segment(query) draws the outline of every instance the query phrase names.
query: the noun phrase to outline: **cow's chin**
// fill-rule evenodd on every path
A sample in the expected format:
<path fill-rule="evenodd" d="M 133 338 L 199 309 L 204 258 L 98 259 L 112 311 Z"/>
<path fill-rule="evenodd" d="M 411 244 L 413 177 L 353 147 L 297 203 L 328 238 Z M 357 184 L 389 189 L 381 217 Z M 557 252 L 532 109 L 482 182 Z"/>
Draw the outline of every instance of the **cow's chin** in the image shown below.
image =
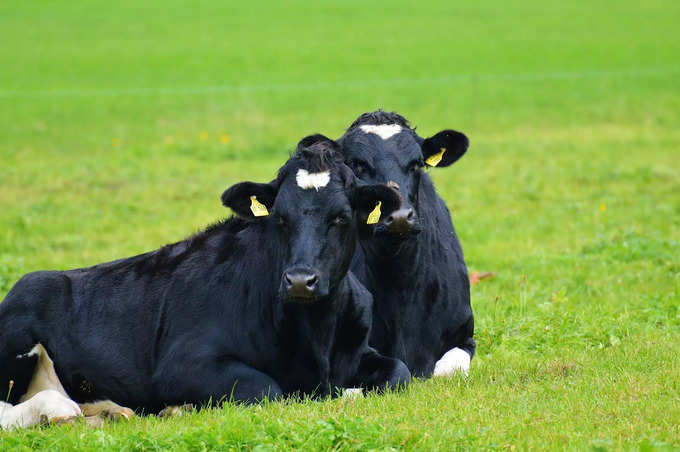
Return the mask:
<path fill-rule="evenodd" d="M 407 232 L 403 233 L 394 233 L 390 231 L 387 226 L 383 224 L 378 224 L 374 229 L 373 234 L 374 238 L 384 241 L 391 242 L 398 244 L 408 241 L 413 240 L 421 233 L 422 229 L 419 225 L 415 225 L 408 230 Z"/>
<path fill-rule="evenodd" d="M 283 299 L 285 304 L 294 305 L 312 305 L 316 304 L 318 300 L 314 297 L 294 297 L 286 295 Z"/>
<path fill-rule="evenodd" d="M 326 301 L 328 297 L 321 294 L 315 294 L 309 297 L 297 297 L 289 295 L 285 290 L 281 294 L 281 298 L 284 304 L 288 305 L 309 306 L 317 305 L 321 304 Z"/>

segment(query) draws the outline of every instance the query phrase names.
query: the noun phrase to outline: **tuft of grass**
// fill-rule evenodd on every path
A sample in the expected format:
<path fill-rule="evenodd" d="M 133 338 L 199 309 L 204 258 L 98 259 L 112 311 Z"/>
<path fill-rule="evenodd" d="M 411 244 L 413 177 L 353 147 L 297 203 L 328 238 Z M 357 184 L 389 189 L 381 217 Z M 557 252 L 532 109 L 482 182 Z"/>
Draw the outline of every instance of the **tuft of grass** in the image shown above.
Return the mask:
<path fill-rule="evenodd" d="M 354 400 L 292 400 L 249 407 L 228 405 L 172 419 L 140 418 L 94 430 L 82 423 L 0 433 L 0 450 L 128 450 L 453 449 L 678 450 L 680 446 L 680 365 L 680 164 L 679 3 L 666 0 L 606 2 L 492 2 L 457 4 L 437 0 L 415 3 L 319 2 L 312 8 L 300 1 L 251 5 L 226 2 L 125 2 L 24 2 L 0 6 L 0 101 L 0 298 L 26 271 L 79 267 L 137 254 L 180 239 L 226 215 L 218 198 L 229 185 L 242 180 L 269 181 L 302 136 L 317 131 L 336 138 L 362 112 L 381 107 L 405 114 L 425 137 L 447 127 L 465 131 L 472 143 L 466 156 L 450 168 L 429 171 L 454 216 L 470 269 L 498 274 L 472 287 L 478 346 L 469 377 L 414 382 L 406 391 Z"/>

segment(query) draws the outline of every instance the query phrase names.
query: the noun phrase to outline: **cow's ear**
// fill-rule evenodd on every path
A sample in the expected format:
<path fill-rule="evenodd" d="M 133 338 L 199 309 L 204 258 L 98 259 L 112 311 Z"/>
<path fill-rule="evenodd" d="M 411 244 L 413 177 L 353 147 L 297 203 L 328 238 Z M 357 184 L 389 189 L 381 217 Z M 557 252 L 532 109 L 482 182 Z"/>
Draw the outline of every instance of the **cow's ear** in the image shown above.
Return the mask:
<path fill-rule="evenodd" d="M 355 187 L 351 194 L 351 201 L 353 209 L 356 211 L 358 220 L 360 224 L 373 224 L 377 223 L 382 219 L 387 218 L 391 213 L 400 208 L 402 200 L 400 194 L 395 190 L 386 185 L 379 184 L 373 185 L 363 185 Z"/>
<path fill-rule="evenodd" d="M 421 146 L 424 159 L 427 166 L 436 167 L 445 167 L 452 164 L 464 155 L 469 145 L 469 141 L 466 135 L 460 132 L 452 130 L 444 130 L 431 137 L 424 140 Z"/>
<path fill-rule="evenodd" d="M 273 183 L 265 184 L 267 183 L 242 182 L 232 186 L 223 193 L 221 197 L 223 205 L 230 208 L 239 216 L 245 218 L 249 218 L 264 217 L 268 215 L 272 208 L 277 191 Z"/>

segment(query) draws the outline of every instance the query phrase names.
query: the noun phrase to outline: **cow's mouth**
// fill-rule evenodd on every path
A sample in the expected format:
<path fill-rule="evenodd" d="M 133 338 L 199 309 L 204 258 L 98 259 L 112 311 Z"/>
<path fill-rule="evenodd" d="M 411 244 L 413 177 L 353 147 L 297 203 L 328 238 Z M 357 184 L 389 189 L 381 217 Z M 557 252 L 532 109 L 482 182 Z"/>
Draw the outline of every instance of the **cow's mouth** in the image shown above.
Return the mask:
<path fill-rule="evenodd" d="M 285 299 L 286 303 L 304 305 L 308 305 L 313 304 L 317 301 L 316 298 L 312 297 L 301 297 L 287 296 Z"/>
<path fill-rule="evenodd" d="M 407 240 L 414 239 L 422 230 L 419 225 L 414 225 L 407 230 L 393 231 L 387 226 L 383 224 L 378 224 L 374 229 L 374 236 L 377 238 L 392 240 L 398 242 L 402 242 Z"/>

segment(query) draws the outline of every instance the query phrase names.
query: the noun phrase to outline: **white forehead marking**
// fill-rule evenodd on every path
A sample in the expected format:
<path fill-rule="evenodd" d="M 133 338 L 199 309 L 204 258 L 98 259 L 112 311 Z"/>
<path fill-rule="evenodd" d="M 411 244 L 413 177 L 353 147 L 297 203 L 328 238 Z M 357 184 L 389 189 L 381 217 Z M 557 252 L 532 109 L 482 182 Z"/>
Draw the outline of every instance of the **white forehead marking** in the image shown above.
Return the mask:
<path fill-rule="evenodd" d="M 360 127 L 363 132 L 367 133 L 371 133 L 375 134 L 379 136 L 384 140 L 386 140 L 392 136 L 400 132 L 402 128 L 399 124 L 385 124 L 383 125 L 361 125 Z"/>
<path fill-rule="evenodd" d="M 330 172 L 326 171 L 317 173 L 310 173 L 306 170 L 302 169 L 297 170 L 296 178 L 297 184 L 300 188 L 305 189 L 310 189 L 314 188 L 318 191 L 320 188 L 324 187 L 329 183 L 330 179 Z"/>

